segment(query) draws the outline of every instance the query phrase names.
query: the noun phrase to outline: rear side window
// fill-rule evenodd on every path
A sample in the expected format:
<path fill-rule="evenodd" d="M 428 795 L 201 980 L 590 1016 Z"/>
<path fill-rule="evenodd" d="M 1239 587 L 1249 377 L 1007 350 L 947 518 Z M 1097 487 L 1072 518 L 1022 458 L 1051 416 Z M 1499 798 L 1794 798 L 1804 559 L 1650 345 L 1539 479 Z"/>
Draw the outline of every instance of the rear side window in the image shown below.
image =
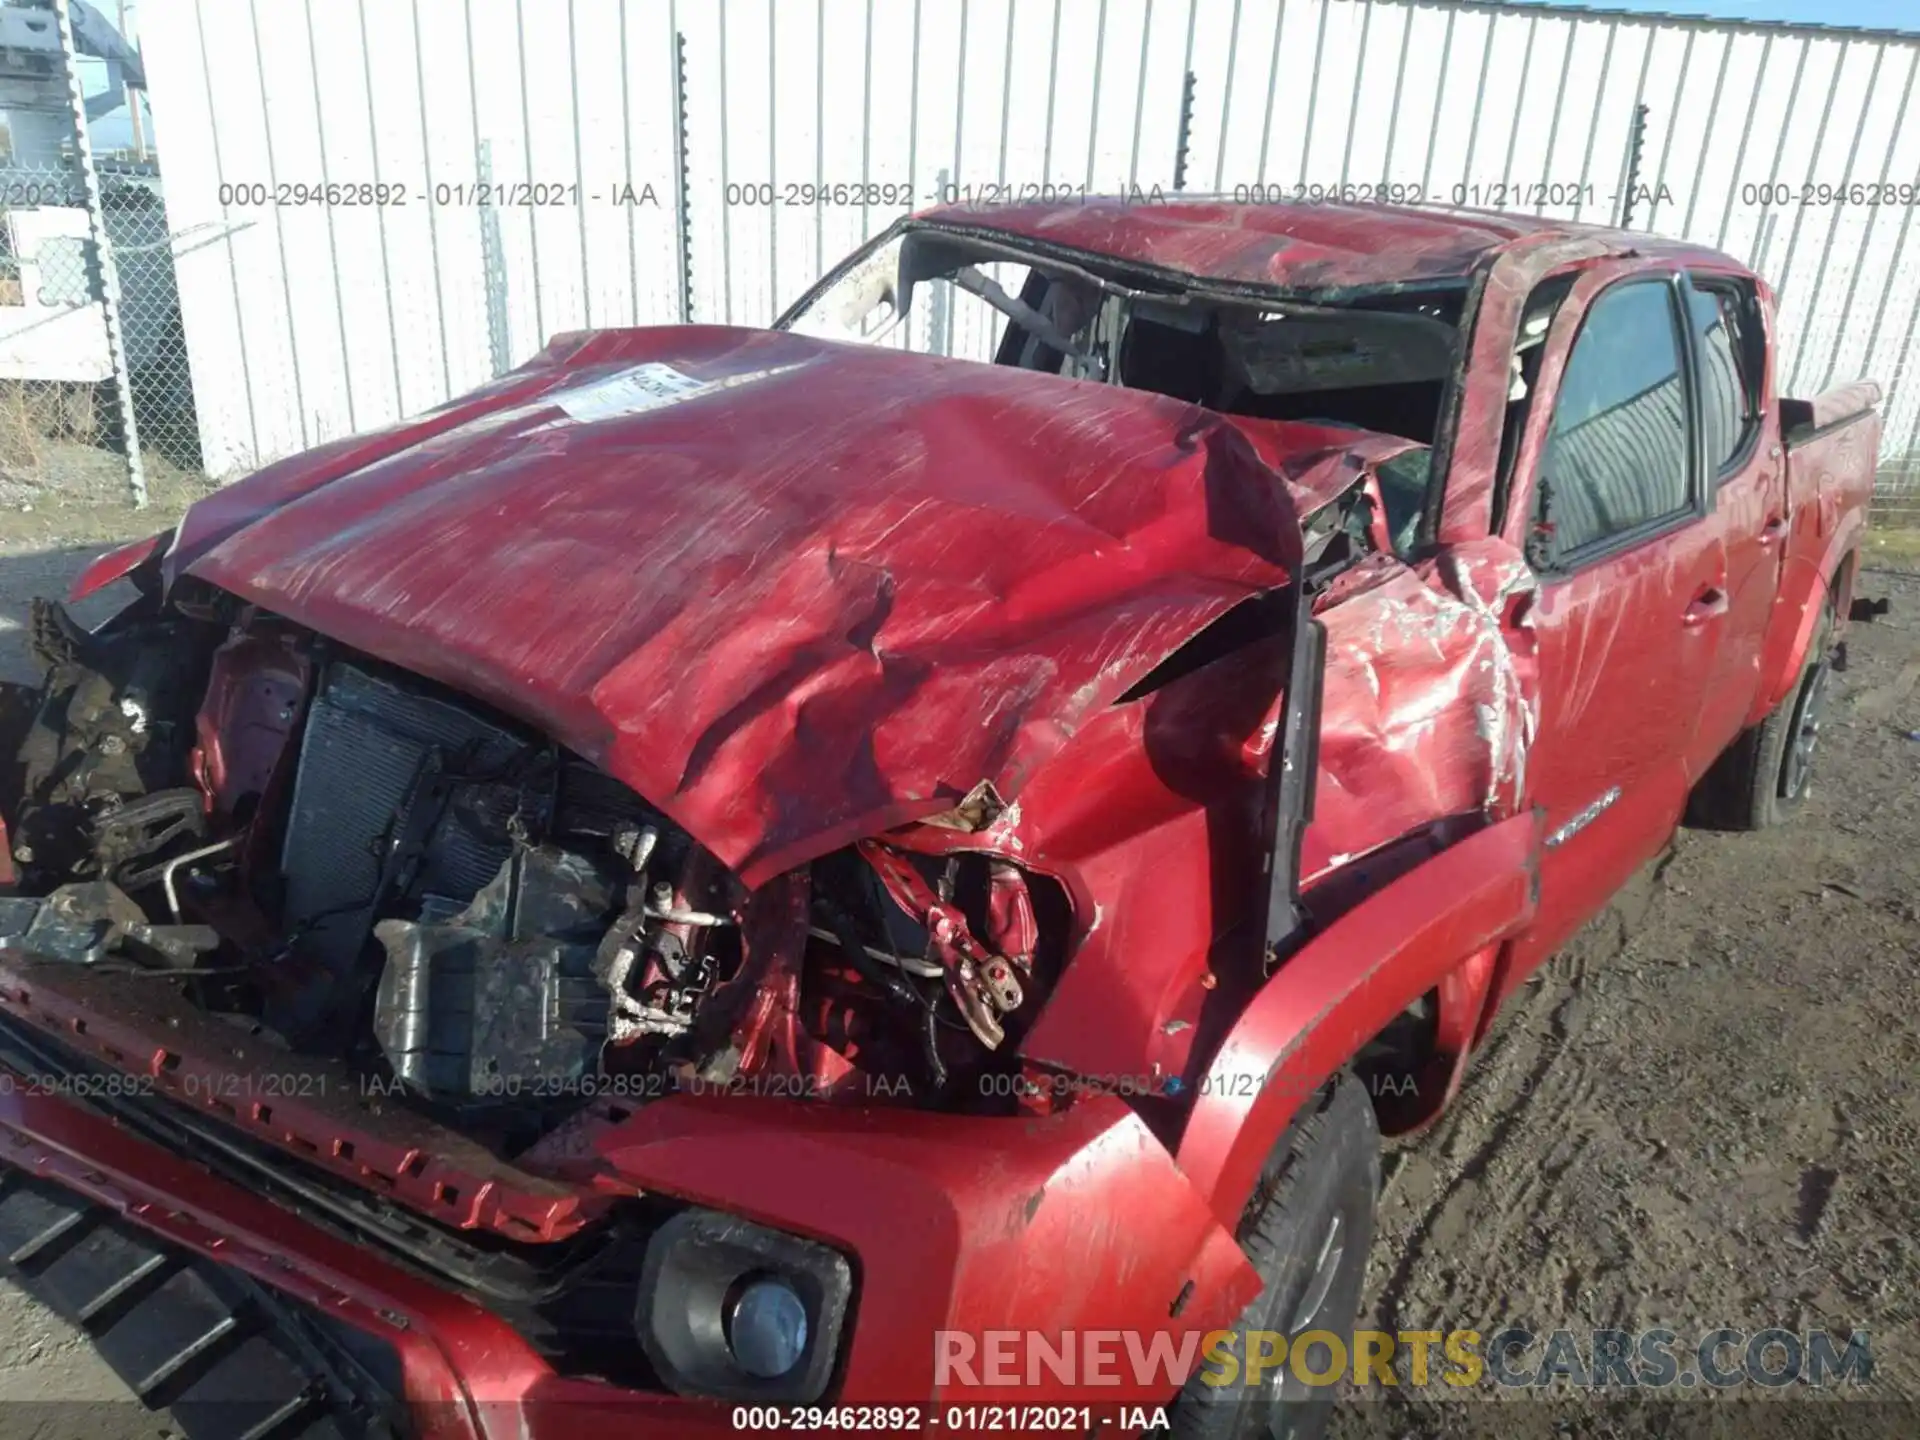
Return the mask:
<path fill-rule="evenodd" d="M 1746 295 L 1726 284 L 1700 285 L 1688 289 L 1689 310 L 1701 364 L 1701 419 L 1704 453 L 1711 472 L 1724 471 L 1737 461 L 1758 429 L 1758 377 L 1752 359 L 1754 337 L 1748 334 L 1752 304 Z"/>
<path fill-rule="evenodd" d="M 1629 282 L 1602 293 L 1586 316 L 1559 385 L 1541 467 L 1543 519 L 1551 525 L 1551 553 L 1557 562 L 1691 508 L 1688 419 L 1681 344 L 1672 287 L 1663 280 Z"/>

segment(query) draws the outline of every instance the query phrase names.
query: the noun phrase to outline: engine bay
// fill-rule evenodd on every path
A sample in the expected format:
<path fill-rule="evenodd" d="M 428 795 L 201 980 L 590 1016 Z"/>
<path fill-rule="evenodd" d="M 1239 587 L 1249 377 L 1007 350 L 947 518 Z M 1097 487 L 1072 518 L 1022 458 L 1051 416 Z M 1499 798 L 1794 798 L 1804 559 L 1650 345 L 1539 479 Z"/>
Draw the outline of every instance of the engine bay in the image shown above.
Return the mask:
<path fill-rule="evenodd" d="M 368 657 L 190 579 L 162 598 L 156 574 L 139 575 L 143 598 L 92 633 L 51 602 L 35 602 L 31 637 L 47 681 L 14 724 L 23 729 L 6 816 L 16 874 L 0 903 L 0 959 L 86 972 L 91 991 L 136 1014 L 164 994 L 248 1038 L 247 1065 L 319 1059 L 342 1068 L 362 1089 L 506 1158 L 522 1156 L 596 1102 L 712 1087 L 811 1100 L 985 1111 L 1016 1107 L 1021 1087 L 982 1080 L 1020 1070 L 1013 1052 L 1061 964 L 1071 915 L 1060 883 L 1000 856 L 950 843 L 993 819 L 999 802 L 985 786 L 932 827 L 949 843 L 916 850 L 881 836 L 832 852 L 749 893 L 719 860 L 651 804 L 601 769 L 483 704 Z"/>

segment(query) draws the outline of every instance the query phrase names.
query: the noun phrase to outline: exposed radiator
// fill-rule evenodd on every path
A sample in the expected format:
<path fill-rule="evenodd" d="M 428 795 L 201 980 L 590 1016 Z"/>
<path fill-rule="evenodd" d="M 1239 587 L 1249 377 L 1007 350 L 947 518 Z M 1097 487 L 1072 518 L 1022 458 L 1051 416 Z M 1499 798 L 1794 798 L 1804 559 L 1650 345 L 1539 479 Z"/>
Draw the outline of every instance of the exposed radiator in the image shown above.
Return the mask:
<path fill-rule="evenodd" d="M 352 970 L 370 936 L 369 904 L 378 885 L 384 860 L 430 755 L 437 752 L 441 768 L 470 775 L 497 772 L 525 748 L 524 740 L 454 703 L 343 662 L 328 665 L 310 708 L 286 828 L 282 859 L 285 919 L 297 936 L 296 948 L 342 978 Z M 408 889 L 425 909 L 459 911 L 496 874 L 510 853 L 509 836 L 486 804 L 465 803 L 456 789 L 422 853 L 418 875 Z"/>

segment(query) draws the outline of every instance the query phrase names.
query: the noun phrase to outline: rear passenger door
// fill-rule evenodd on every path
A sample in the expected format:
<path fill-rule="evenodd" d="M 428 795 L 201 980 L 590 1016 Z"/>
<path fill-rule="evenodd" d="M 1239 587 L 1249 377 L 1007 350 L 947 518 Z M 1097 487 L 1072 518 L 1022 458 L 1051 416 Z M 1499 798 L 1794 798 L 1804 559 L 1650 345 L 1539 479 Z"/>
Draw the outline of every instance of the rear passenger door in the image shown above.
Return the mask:
<path fill-rule="evenodd" d="M 1763 443 L 1766 339 L 1758 298 L 1750 279 L 1694 272 L 1687 277 L 1686 296 L 1699 377 L 1699 425 L 1710 500 L 1709 522 L 1717 528 L 1726 550 L 1728 608 L 1690 757 L 1690 770 L 1697 777 L 1741 730 L 1758 691 L 1763 646 L 1778 588 L 1788 518 L 1784 463 L 1777 446 Z"/>
<path fill-rule="evenodd" d="M 1546 813 L 1538 918 L 1501 982 L 1503 993 L 1561 944 L 1665 841 L 1685 805 L 1689 760 L 1730 606 L 1726 552 L 1710 514 L 1694 404 L 1698 380 L 1682 278 L 1677 273 L 1636 271 L 1591 294 L 1578 285 L 1553 321 L 1548 351 L 1570 344 L 1556 384 L 1550 363 L 1530 415 L 1514 495 L 1532 514 L 1528 554 L 1540 585 L 1531 611 L 1539 673 L 1540 717 L 1527 780 L 1532 802 Z"/>

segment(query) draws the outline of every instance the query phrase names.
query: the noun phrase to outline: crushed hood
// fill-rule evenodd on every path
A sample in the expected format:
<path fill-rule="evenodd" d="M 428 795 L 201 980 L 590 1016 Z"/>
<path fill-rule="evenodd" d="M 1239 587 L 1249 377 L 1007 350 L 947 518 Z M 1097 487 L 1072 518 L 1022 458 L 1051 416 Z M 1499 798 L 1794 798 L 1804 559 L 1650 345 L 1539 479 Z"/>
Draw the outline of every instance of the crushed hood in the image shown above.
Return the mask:
<path fill-rule="evenodd" d="M 1285 582 L 1301 546 L 1292 497 L 1306 472 L 1345 463 L 1322 431 L 1302 429 L 1289 475 L 1277 473 L 1285 427 L 1266 427 L 1257 448 L 1234 423 L 1200 408 L 1136 391 L 765 331 L 685 327 L 563 337 L 527 367 L 418 421 L 283 461 L 199 504 L 183 523 L 167 563 L 351 646 L 489 701 L 595 761 L 662 809 L 752 884 L 850 839 L 948 808 L 985 779 L 1010 801 L 1033 770 L 1183 640 L 1245 597 Z"/>

